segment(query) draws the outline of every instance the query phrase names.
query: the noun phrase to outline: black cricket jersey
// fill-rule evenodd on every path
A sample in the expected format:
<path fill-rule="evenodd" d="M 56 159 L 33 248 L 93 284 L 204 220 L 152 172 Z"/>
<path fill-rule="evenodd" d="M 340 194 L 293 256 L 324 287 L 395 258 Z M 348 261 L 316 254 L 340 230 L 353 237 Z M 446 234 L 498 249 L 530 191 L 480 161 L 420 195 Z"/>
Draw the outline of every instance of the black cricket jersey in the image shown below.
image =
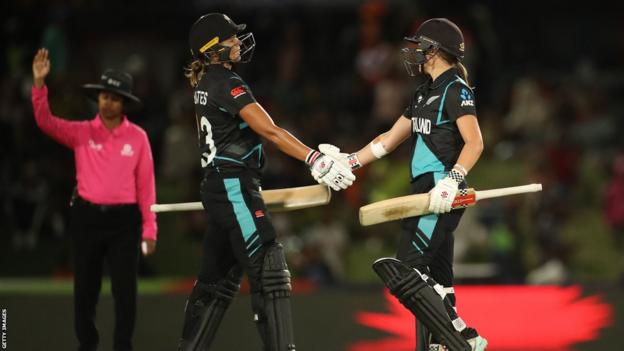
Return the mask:
<path fill-rule="evenodd" d="M 222 172 L 239 171 L 243 169 L 261 170 L 264 163 L 263 150 L 260 137 L 242 119 L 239 114 L 240 110 L 247 105 L 256 101 L 248 86 L 239 75 L 220 65 L 209 65 L 194 92 L 194 102 L 198 129 L 202 168 Z"/>
<path fill-rule="evenodd" d="M 474 95 L 472 90 L 465 81 L 461 79 L 456 68 L 451 68 L 432 81 L 431 79 L 418 87 L 403 115 L 405 117 L 411 119 L 413 139 L 411 162 L 411 176 L 413 181 L 420 175 L 431 172 L 438 178 L 452 169 L 458 158 L 464 143 L 456 123 L 457 118 L 466 115 L 476 115 Z"/>

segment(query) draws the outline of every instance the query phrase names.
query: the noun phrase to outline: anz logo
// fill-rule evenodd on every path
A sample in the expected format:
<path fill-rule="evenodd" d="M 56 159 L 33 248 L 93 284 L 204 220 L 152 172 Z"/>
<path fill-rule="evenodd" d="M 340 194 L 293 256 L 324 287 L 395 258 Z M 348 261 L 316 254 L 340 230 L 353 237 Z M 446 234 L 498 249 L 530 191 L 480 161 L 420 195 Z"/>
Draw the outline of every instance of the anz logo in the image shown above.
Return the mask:
<path fill-rule="evenodd" d="M 474 100 L 471 93 L 465 88 L 462 88 L 460 95 L 461 104 L 460 105 L 461 107 L 468 106 L 474 107 Z"/>
<path fill-rule="evenodd" d="M 431 120 L 425 118 L 413 117 L 411 118 L 412 122 L 412 133 L 419 133 L 429 135 L 431 132 Z"/>

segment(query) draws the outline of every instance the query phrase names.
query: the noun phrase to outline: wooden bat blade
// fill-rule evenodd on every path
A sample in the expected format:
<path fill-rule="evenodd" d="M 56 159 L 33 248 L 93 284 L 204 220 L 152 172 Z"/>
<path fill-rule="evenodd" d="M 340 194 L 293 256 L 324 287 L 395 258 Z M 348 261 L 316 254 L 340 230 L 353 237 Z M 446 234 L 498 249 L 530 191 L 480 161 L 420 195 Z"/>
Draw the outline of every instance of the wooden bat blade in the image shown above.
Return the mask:
<path fill-rule="evenodd" d="M 377 202 L 361 207 L 359 213 L 360 224 L 365 226 L 412 217 L 424 215 L 430 213 L 428 209 L 429 203 L 429 193 L 422 193 L 389 199 Z M 463 208 L 473 205 L 478 201 L 484 199 L 534 192 L 542 190 L 542 184 L 531 184 L 527 185 L 489 190 L 477 191 L 471 188 L 467 189 L 460 189 L 452 204 L 452 209 Z"/>
<path fill-rule="evenodd" d="M 423 193 L 399 197 L 380 201 L 361 207 L 359 211 L 359 218 L 361 225 L 366 226 L 400 219 L 410 217 L 419 216 L 428 213 L 429 197 L 429 193 Z"/>
<path fill-rule="evenodd" d="M 331 190 L 327 185 L 315 185 L 289 188 L 268 190 L 261 191 L 262 196 L 268 209 L 274 212 L 287 211 L 306 208 L 328 204 L 331 199 Z"/>
<path fill-rule="evenodd" d="M 331 192 L 328 186 L 320 185 L 315 185 L 289 188 L 265 190 L 261 191 L 262 196 L 268 209 L 273 212 L 288 211 L 323 205 L 327 204 L 331 199 Z M 198 210 L 203 210 L 203 206 L 201 202 L 188 202 L 184 203 L 162 204 L 155 204 L 150 207 L 152 212 L 193 211 Z"/>
<path fill-rule="evenodd" d="M 419 216 L 429 214 L 429 193 L 421 193 L 384 200 L 361 207 L 359 213 L 359 218 L 361 225 L 366 226 L 405 218 Z M 461 189 L 453 201 L 452 208 L 463 208 L 472 205 L 476 202 L 476 198 L 474 189 L 470 188 L 468 189 Z"/>

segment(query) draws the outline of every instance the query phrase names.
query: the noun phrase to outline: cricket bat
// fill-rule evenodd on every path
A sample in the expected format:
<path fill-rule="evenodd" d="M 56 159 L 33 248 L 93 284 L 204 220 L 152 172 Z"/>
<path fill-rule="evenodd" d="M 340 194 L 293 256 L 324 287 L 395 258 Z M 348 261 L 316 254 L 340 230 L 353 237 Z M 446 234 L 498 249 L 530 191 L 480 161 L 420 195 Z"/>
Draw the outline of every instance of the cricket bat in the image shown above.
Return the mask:
<path fill-rule="evenodd" d="M 327 185 L 314 185 L 298 187 L 278 189 L 266 190 L 260 192 L 268 209 L 273 212 L 289 211 L 328 204 L 331 198 L 331 191 Z M 184 203 L 160 204 L 155 204 L 150 207 L 152 212 L 192 211 L 204 209 L 201 202 L 188 202 Z"/>
<path fill-rule="evenodd" d="M 389 199 L 362 206 L 359 211 L 359 218 L 361 225 L 365 226 L 417 216 L 424 215 L 430 213 L 428 209 L 429 203 L 429 193 L 423 193 Z M 477 191 L 472 188 L 464 189 L 460 189 L 452 204 L 452 209 L 463 208 L 470 206 L 475 205 L 477 201 L 485 199 L 540 191 L 542 190 L 542 184 L 530 184 L 528 185 L 510 187 L 488 190 Z"/>

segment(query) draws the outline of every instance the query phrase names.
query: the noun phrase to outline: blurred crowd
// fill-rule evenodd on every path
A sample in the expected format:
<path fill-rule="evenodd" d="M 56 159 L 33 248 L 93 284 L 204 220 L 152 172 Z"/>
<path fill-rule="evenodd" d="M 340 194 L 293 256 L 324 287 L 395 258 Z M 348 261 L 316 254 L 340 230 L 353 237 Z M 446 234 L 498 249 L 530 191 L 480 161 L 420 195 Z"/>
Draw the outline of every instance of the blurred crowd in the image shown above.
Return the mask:
<path fill-rule="evenodd" d="M 622 113 L 624 30 L 616 15 L 604 8 L 597 18 L 585 18 L 580 27 L 573 11 L 547 19 L 521 16 L 527 5 L 484 2 L 452 7 L 444 2 L 371 0 L 360 2 L 273 2 L 251 1 L 246 5 L 223 2 L 220 8 L 207 8 L 207 2 L 196 1 L 186 10 L 168 8 L 172 1 L 163 1 L 146 14 L 140 4 L 89 5 L 77 1 L 71 5 L 47 4 L 44 12 L 29 1 L 8 6 L 13 9 L 3 15 L 0 67 L 0 236 L 1 276 L 70 274 L 66 228 L 69 196 L 75 183 L 71 153 L 42 134 L 35 125 L 30 100 L 32 57 L 39 46 L 48 48 L 51 56 L 50 101 L 54 114 L 70 119 L 91 119 L 97 109 L 81 94 L 80 85 L 97 80 L 100 72 L 109 67 L 126 70 L 135 77 L 135 92 L 144 102 L 143 108 L 127 114 L 149 133 L 156 169 L 158 203 L 196 201 L 201 171 L 190 87 L 183 76 L 183 66 L 191 60 L 186 40 L 188 28 L 199 14 L 216 11 L 224 12 L 253 31 L 258 45 L 251 63 L 235 67 L 276 122 L 310 145 L 329 141 L 351 153 L 388 128 L 401 115 L 417 82 L 406 75 L 399 53 L 403 38 L 430 16 L 449 17 L 463 28 L 468 53 L 465 61 L 477 99 L 477 109 L 486 147 L 481 160 L 467 178 L 472 187 L 484 189 L 542 182 L 542 193 L 485 201 L 467 212 L 456 234 L 456 272 L 460 280 L 499 283 L 564 284 L 570 282 L 620 282 L 624 267 L 624 142 L 619 135 L 624 129 Z M 290 265 L 295 275 L 325 285 L 374 280 L 370 266 L 374 258 L 394 253 L 398 237 L 397 222 L 362 228 L 357 222 L 357 209 L 366 203 L 408 193 L 408 159 L 411 145 L 407 143 L 389 157 L 360 172 L 355 186 L 335 195 L 328 207 L 274 215 L 276 228 L 287 250 Z M 144 275 L 191 275 L 195 268 L 180 271 L 184 261 L 196 262 L 205 219 L 202 213 L 159 214 L 160 242 L 156 256 L 142 264 Z M 268 161 L 264 189 L 312 184 L 309 172 L 302 163 L 282 155 L 267 145 Z M 103 22 L 91 23 L 95 15 Z"/>

